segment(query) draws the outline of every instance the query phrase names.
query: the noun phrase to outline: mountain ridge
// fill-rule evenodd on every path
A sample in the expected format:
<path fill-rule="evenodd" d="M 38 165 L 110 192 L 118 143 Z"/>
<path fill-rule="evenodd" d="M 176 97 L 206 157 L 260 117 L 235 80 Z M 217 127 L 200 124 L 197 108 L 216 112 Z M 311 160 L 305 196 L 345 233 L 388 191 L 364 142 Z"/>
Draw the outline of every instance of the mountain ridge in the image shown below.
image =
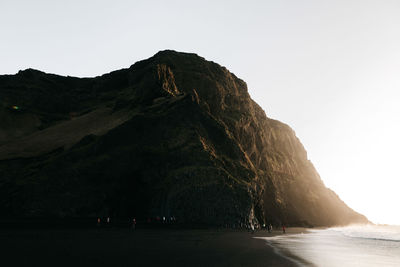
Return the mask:
<path fill-rule="evenodd" d="M 307 152 L 290 127 L 276 120 L 268 118 L 260 106 L 251 99 L 245 82 L 231 73 L 227 69 L 194 54 L 165 50 L 148 59 L 138 62 L 127 68 L 92 78 L 65 77 L 31 70 L 14 75 L 0 76 L 0 93 L 2 109 L 0 119 L 5 127 L 0 130 L 0 193 L 4 196 L 13 195 L 17 200 L 15 204 L 3 199 L 0 203 L 1 214 L 35 216 L 132 216 L 141 217 L 174 216 L 184 223 L 200 223 L 214 225 L 267 223 L 310 226 L 342 225 L 353 222 L 367 222 L 366 218 L 350 209 L 334 192 L 326 188 L 307 156 Z M 11 108 L 18 105 L 18 111 Z"/>

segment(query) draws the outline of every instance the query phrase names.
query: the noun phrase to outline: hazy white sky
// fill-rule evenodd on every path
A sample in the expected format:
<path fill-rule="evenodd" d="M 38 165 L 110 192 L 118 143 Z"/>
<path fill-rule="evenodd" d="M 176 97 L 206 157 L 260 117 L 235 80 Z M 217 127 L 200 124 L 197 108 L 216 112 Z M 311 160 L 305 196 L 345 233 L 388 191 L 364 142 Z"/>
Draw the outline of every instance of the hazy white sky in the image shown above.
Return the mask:
<path fill-rule="evenodd" d="M 400 176 L 399 172 L 400 128 L 400 0 L 334 0 L 216 1 L 182 1 L 170 0 L 166 1 L 36 0 L 0 0 L 0 74 L 11 73 L 30 67 L 53 73 L 75 76 L 96 76 L 116 69 L 128 67 L 136 61 L 150 57 L 159 50 L 170 49 L 195 53 L 225 66 L 247 82 L 251 96 L 263 107 L 268 116 L 289 124 L 295 130 L 326 185 L 336 191 L 345 202 L 375 222 L 400 224 Z"/>

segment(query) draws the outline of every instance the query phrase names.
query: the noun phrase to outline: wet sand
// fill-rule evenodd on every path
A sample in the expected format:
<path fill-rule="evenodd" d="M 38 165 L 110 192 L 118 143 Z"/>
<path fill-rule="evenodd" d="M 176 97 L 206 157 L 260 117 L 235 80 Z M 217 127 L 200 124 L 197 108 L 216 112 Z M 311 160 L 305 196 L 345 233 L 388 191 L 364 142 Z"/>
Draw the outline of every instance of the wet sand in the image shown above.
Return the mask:
<path fill-rule="evenodd" d="M 253 238 L 254 237 L 271 236 L 283 233 L 276 231 L 272 233 L 265 231 L 258 231 L 253 234 L 245 231 L 221 230 L 174 230 L 136 229 L 138 230 L 112 228 L 110 229 L 103 228 L 99 229 L 53 229 L 49 230 L 39 229 L 0 229 L 1 266 L 8 266 L 296 266 L 293 262 L 274 253 L 273 249 L 267 245 L 265 240 Z M 306 228 L 288 228 L 286 234 L 306 232 Z"/>

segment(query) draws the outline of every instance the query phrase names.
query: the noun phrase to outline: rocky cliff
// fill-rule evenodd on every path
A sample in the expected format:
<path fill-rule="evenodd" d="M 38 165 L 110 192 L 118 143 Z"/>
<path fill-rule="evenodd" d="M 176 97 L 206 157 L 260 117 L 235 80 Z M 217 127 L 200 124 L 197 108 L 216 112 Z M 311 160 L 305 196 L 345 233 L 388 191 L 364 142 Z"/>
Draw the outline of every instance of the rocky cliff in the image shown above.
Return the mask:
<path fill-rule="evenodd" d="M 93 78 L 64 77 L 29 69 L 14 75 L 0 75 L 0 215 L 6 217 L 92 217 L 103 216 L 143 218 L 161 216 L 173 216 L 183 223 L 198 223 L 212 225 L 265 222 L 276 224 L 325 226 L 367 221 L 365 217 L 353 211 L 332 191 L 325 187 L 293 130 L 285 124 L 267 117 L 265 113 L 249 96 L 246 84 L 225 68 L 193 54 L 163 51 L 148 59 L 135 63 L 131 67 Z"/>

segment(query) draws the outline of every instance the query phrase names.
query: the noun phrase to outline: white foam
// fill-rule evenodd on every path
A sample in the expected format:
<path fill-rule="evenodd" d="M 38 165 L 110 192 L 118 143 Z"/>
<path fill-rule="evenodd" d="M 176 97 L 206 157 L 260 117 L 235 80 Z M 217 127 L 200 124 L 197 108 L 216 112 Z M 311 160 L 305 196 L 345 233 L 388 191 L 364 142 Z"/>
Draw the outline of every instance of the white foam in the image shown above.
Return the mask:
<path fill-rule="evenodd" d="M 362 226 L 357 225 L 353 226 L 336 228 L 330 228 L 334 231 L 337 231 L 341 233 L 345 236 L 352 238 L 362 238 L 367 239 L 387 241 L 400 242 L 400 226 L 384 226 L 368 225 Z"/>
<path fill-rule="evenodd" d="M 300 266 L 308 266 L 295 257 L 289 256 L 292 254 L 316 266 L 336 267 L 341 266 L 400 266 L 400 227 L 394 226 L 378 226 L 371 225 L 367 226 L 360 226 L 340 227 L 322 230 L 310 230 L 308 234 L 282 235 L 271 237 L 257 237 L 265 240 L 269 246 L 273 247 L 276 253 L 290 260 Z M 286 251 L 290 251 L 289 255 Z"/>

